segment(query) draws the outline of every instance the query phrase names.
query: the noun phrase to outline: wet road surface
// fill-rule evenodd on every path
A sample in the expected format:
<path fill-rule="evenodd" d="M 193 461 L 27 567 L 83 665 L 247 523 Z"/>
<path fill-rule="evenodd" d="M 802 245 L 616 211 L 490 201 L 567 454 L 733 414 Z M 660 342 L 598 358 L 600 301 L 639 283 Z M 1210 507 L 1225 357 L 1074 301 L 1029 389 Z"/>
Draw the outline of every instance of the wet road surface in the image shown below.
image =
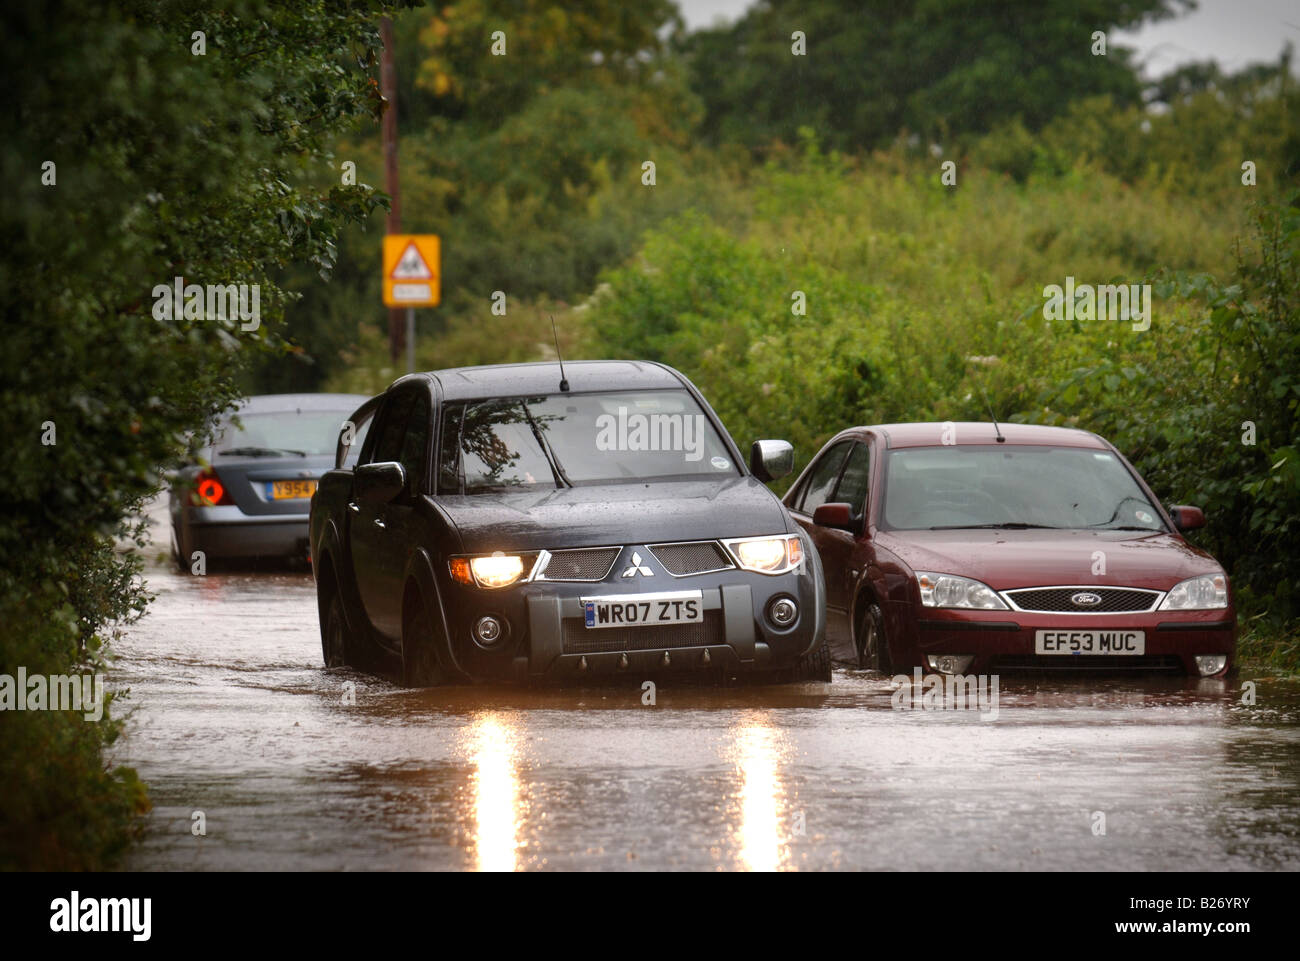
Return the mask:
<path fill-rule="evenodd" d="M 128 869 L 376 870 L 381 869 L 846 869 L 1297 870 L 1300 859 L 1300 685 L 1243 672 L 1235 681 L 1001 679 L 996 720 L 971 711 L 894 710 L 889 677 L 839 669 L 832 684 L 696 689 L 661 682 L 651 707 L 638 686 L 583 689 L 474 687 L 408 691 L 374 675 L 322 667 L 312 579 L 294 572 L 230 572 L 190 578 L 155 564 L 146 573 L 157 602 L 118 645 L 112 687 L 130 687 L 131 722 L 115 758 L 136 767 L 150 786 L 153 805 L 145 837 L 125 863 Z M 1257 681 L 1255 706 L 1240 704 L 1242 681 Z M 206 836 L 191 833 L 197 811 L 204 812 Z"/>

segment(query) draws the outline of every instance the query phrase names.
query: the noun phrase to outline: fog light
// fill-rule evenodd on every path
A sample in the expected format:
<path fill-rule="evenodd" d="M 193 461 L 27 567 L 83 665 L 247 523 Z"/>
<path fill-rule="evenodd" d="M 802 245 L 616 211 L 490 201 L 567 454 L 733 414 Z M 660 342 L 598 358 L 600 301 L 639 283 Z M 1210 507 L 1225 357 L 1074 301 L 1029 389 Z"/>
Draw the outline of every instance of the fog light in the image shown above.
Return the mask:
<path fill-rule="evenodd" d="M 1217 674 L 1223 670 L 1226 664 L 1227 659 L 1227 655 L 1210 655 L 1208 656 L 1196 656 L 1195 659 L 1199 673 L 1203 676 L 1209 676 Z"/>
<path fill-rule="evenodd" d="M 768 610 L 768 616 L 772 623 L 779 627 L 787 627 L 793 624 L 798 614 L 797 604 L 791 599 L 782 597 L 777 599 L 770 604 Z"/>
<path fill-rule="evenodd" d="M 502 637 L 504 630 L 502 623 L 496 618 L 492 616 L 483 616 L 476 622 L 473 629 L 475 637 L 481 644 L 488 645 L 494 644 Z"/>
<path fill-rule="evenodd" d="M 946 654 L 944 655 L 927 655 L 927 663 L 931 669 L 943 674 L 952 675 L 959 675 L 964 673 L 974 659 L 974 655 L 956 655 Z"/>

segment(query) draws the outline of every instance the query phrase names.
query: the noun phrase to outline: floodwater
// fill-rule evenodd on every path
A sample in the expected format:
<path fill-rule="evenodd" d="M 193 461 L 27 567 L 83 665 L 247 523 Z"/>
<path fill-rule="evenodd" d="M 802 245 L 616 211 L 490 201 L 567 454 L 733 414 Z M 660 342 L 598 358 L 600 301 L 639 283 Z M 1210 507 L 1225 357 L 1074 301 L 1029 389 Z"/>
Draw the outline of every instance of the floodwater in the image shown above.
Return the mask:
<path fill-rule="evenodd" d="M 115 759 L 135 766 L 150 786 L 154 809 L 126 868 L 141 870 L 620 869 L 1123 870 L 1297 870 L 1300 859 L 1300 684 L 1250 674 L 1228 681 L 1149 679 L 1000 680 L 996 710 L 896 710 L 889 677 L 837 669 L 833 683 L 719 688 L 657 685 L 653 705 L 640 687 L 534 689 L 478 686 L 410 691 L 369 673 L 323 668 L 311 576 L 290 571 L 178 574 L 157 563 L 146 572 L 157 602 L 119 644 L 111 686 L 129 688 L 130 725 Z M 1255 682 L 1255 704 L 1242 704 L 1242 684 Z"/>

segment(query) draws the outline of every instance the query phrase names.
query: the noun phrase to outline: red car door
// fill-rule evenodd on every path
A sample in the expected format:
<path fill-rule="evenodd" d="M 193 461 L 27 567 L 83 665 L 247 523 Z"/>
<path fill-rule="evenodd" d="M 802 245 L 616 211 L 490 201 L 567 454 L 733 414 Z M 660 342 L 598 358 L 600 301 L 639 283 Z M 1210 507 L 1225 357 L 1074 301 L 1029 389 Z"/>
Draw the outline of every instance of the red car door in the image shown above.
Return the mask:
<path fill-rule="evenodd" d="M 853 535 L 848 532 L 816 525 L 812 519 L 817 508 L 823 504 L 835 502 L 835 493 L 854 442 L 850 440 L 843 440 L 832 445 L 823 452 L 809 469 L 805 479 L 793 493 L 787 503 L 793 517 L 809 534 L 821 558 L 826 580 L 827 600 L 827 635 L 834 654 L 843 658 L 842 642 L 846 635 L 847 614 L 846 589 L 843 572 L 854 545 Z"/>

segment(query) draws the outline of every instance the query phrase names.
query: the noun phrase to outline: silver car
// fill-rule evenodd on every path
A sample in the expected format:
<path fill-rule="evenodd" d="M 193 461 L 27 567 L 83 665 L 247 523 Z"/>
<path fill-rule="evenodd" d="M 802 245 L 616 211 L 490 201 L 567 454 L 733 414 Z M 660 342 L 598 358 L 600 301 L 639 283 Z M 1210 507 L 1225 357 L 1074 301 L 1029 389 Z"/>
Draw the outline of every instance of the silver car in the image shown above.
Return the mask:
<path fill-rule="evenodd" d="M 308 557 L 308 523 L 310 504 L 319 477 L 334 466 L 341 431 L 350 414 L 367 400 L 366 395 L 317 393 L 252 396 L 218 425 L 212 444 L 195 452 L 194 461 L 177 472 L 169 489 L 173 556 L 181 570 L 192 570 L 200 551 L 204 561 L 223 558 Z M 359 435 L 369 425 L 358 425 Z"/>

